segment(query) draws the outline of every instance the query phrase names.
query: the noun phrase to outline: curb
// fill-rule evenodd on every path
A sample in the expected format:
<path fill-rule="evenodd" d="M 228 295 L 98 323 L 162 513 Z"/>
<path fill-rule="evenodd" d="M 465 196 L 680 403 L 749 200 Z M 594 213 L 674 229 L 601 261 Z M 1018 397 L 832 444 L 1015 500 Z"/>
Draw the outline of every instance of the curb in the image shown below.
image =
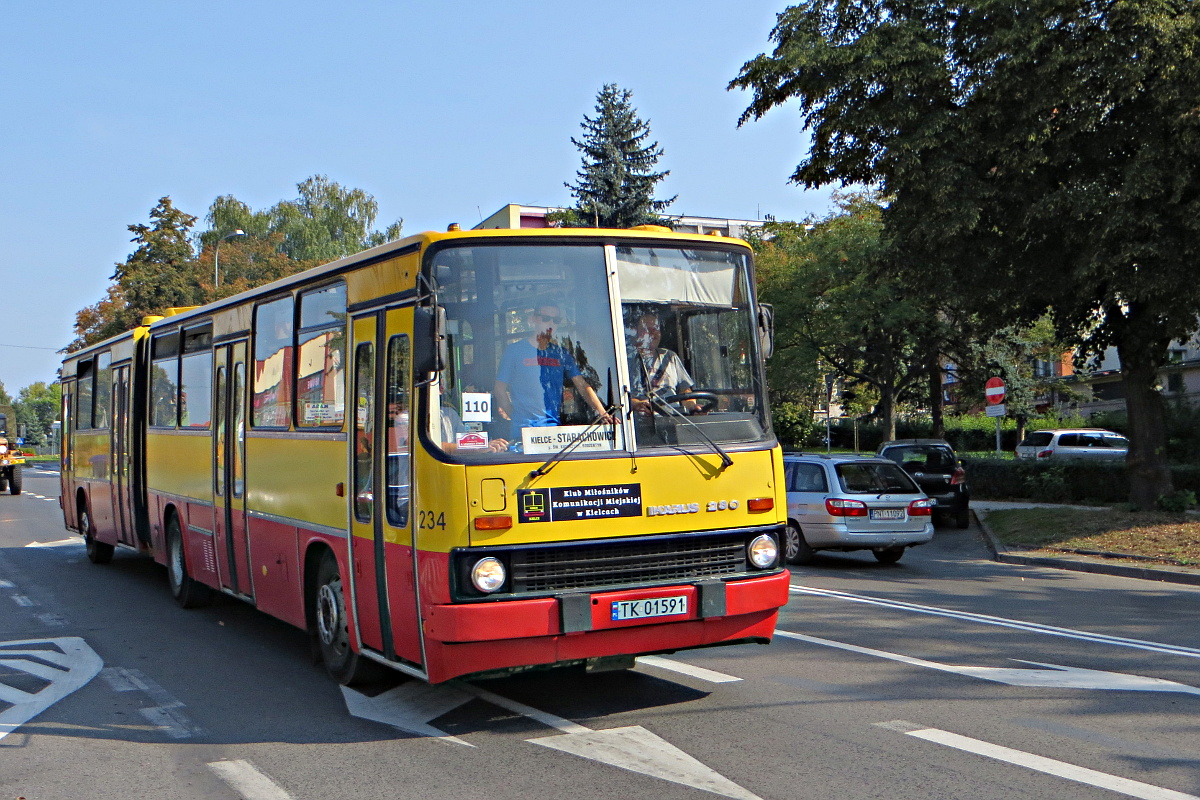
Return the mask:
<path fill-rule="evenodd" d="M 1200 586 L 1200 572 L 1182 571 L 1165 568 L 1149 568 L 1087 560 L 1067 556 L 1059 557 L 1029 556 L 1010 551 L 994 534 L 986 523 L 984 517 L 972 510 L 979 525 L 986 545 L 992 554 L 994 560 L 1000 563 L 1043 567 L 1163 582 Z M 1113 553 L 1114 558 L 1122 557 Z"/>

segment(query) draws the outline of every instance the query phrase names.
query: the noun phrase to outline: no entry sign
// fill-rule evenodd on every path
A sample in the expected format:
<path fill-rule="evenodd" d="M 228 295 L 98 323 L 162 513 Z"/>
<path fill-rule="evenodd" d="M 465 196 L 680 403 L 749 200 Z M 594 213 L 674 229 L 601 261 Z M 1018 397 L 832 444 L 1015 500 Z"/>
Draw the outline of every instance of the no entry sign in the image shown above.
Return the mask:
<path fill-rule="evenodd" d="M 993 377 L 988 380 L 985 385 L 985 396 L 986 400 L 989 405 L 996 405 L 1004 402 L 1006 391 L 1004 381 L 998 377 Z"/>

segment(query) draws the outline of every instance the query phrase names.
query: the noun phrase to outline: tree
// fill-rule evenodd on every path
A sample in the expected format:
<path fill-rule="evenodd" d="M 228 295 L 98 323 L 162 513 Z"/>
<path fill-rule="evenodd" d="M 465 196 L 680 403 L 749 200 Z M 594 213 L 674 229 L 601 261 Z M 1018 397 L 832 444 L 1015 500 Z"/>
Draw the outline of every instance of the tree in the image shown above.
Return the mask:
<path fill-rule="evenodd" d="M 401 237 L 402 220 L 397 220 L 382 231 L 372 230 L 378 214 L 378 203 L 372 195 L 361 189 L 345 187 L 323 175 L 315 175 L 297 184 L 298 198 L 279 202 L 267 210 L 255 212 L 249 206 L 230 195 L 218 197 L 210 207 L 207 219 L 211 228 L 200 236 L 202 249 L 210 249 L 222 237 L 236 230 L 244 230 L 250 239 L 275 240 L 278 251 L 294 261 L 325 263 Z M 236 246 L 245 246 L 246 240 L 240 240 Z"/>
<path fill-rule="evenodd" d="M 52 425 L 58 418 L 61 401 L 61 386 L 57 383 L 48 385 L 43 382 L 36 382 L 20 390 L 17 400 L 13 405 L 18 423 L 25 426 L 24 436 L 26 445 L 33 446 L 41 446 L 49 443 L 52 437 Z"/>
<path fill-rule="evenodd" d="M 1200 310 L 1200 283 L 1193 278 L 1200 238 L 1200 115 L 1195 113 L 1200 73 L 1200 5 L 1186 0 L 1007 0 L 939 1 L 809 0 L 782 12 L 772 35 L 776 49 L 747 62 L 731 85 L 755 93 L 743 122 L 797 97 L 813 146 L 792 177 L 806 186 L 853 182 L 877 185 L 893 199 L 883 216 L 891 259 L 898 274 L 931 287 L 993 325 L 1030 324 L 1049 309 L 1060 336 L 1091 353 L 1115 345 L 1121 360 L 1130 426 L 1131 500 L 1145 508 L 1170 490 L 1162 399 L 1154 383 L 1169 342 L 1193 332 Z"/>
<path fill-rule="evenodd" d="M 822 219 L 805 224 L 769 222 L 753 238 L 761 298 L 775 306 L 777 353 L 768 378 L 778 380 L 778 366 L 784 374 L 812 374 L 813 365 L 827 364 L 837 375 L 879 396 L 875 414 L 884 422 L 888 438 L 894 438 L 897 409 L 902 400 L 919 394 L 926 367 L 925 353 L 936 352 L 937 317 L 923 301 L 923 296 L 906 292 L 881 272 L 881 260 L 885 253 L 879 200 L 869 193 L 837 195 L 838 209 Z"/>
<path fill-rule="evenodd" d="M 571 137 L 571 142 L 582 152 L 582 167 L 577 173 L 577 184 L 565 184 L 576 200 L 575 208 L 552 215 L 552 220 L 569 227 L 595 227 L 627 228 L 642 224 L 664 224 L 660 215 L 675 199 L 655 200 L 653 196 L 656 186 L 670 171 L 656 172 L 652 171 L 663 153 L 657 142 L 647 143 L 650 132 L 649 123 L 640 119 L 631 103 L 632 92 L 607 83 L 598 94 L 594 118 L 584 115 L 582 141 Z"/>
<path fill-rule="evenodd" d="M 75 349 L 134 328 L 146 314 L 159 314 L 168 307 L 196 305 L 204 301 L 201 281 L 190 240 L 190 231 L 197 218 L 175 208 L 169 197 L 162 197 L 150 213 L 152 225 L 136 224 L 127 227 L 138 247 L 125 261 L 116 265 L 112 284 L 101 301 L 77 312 L 75 327 L 77 338 L 67 349 Z"/>
<path fill-rule="evenodd" d="M 77 312 L 75 326 L 76 338 L 67 348 L 68 352 L 134 328 L 146 314 L 159 314 L 168 307 L 202 304 L 268 283 L 303 270 L 400 237 L 401 220 L 380 231 L 373 230 L 378 208 L 374 197 L 360 189 L 346 189 L 318 174 L 297 185 L 299 197 L 257 213 L 230 195 L 218 197 L 209 209 L 208 220 L 213 228 L 200 234 L 198 255 L 189 236 L 197 218 L 175 209 L 167 196 L 149 213 L 154 224 L 128 226 L 139 248 L 118 266 L 103 299 Z M 220 251 L 220 286 L 214 284 L 216 244 L 238 228 L 248 235 L 223 242 Z"/>

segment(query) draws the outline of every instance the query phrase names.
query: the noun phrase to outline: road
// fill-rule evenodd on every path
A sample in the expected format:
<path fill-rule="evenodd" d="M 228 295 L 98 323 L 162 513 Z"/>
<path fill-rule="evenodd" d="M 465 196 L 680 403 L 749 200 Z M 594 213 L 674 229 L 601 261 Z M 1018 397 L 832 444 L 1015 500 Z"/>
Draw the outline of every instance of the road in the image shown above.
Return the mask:
<path fill-rule="evenodd" d="M 273 800 L 342 797 L 468 799 L 613 798 L 971 798 L 1200 798 L 1200 592 L 1196 588 L 990 562 L 977 530 L 940 529 L 933 543 L 888 566 L 860 554 L 820 555 L 813 566 L 793 569 L 793 593 L 774 644 L 689 652 L 642 663 L 633 671 L 585 676 L 549 673 L 436 687 L 398 679 L 373 697 L 342 690 L 311 662 L 305 634 L 225 597 L 206 610 L 184 611 L 171 601 L 160 566 L 123 551 L 106 567 L 88 563 L 81 542 L 63 530 L 55 474 L 30 468 L 22 496 L 0 495 L 0 800 L 175 798 Z"/>

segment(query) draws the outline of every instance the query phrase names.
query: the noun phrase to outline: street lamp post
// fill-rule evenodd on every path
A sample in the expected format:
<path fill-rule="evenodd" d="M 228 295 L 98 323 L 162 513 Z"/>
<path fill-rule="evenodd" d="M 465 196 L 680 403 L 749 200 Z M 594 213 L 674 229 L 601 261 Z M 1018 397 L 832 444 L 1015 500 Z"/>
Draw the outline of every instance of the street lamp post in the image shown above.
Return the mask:
<path fill-rule="evenodd" d="M 216 244 L 214 256 L 214 288 L 219 288 L 219 249 L 221 242 L 235 237 L 247 235 L 240 228 L 219 239 Z"/>

